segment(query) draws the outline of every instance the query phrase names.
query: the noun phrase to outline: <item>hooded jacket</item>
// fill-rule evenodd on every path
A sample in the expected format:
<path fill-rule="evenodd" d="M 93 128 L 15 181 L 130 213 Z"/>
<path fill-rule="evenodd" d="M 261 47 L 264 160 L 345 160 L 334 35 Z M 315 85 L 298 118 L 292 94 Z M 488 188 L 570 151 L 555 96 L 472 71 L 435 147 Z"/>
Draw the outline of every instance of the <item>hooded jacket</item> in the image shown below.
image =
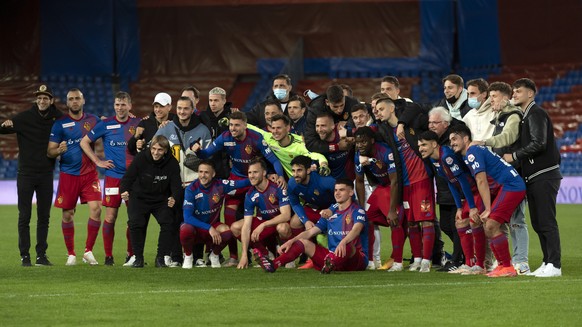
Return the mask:
<path fill-rule="evenodd" d="M 490 97 L 478 108 L 474 109 L 470 111 L 463 117 L 463 121 L 471 131 L 472 139 L 476 141 L 483 141 L 489 138 L 493 135 L 494 127 L 490 122 L 495 119 L 496 113 L 492 110 Z"/>
<path fill-rule="evenodd" d="M 491 147 L 493 151 L 501 156 L 506 153 L 512 153 L 519 145 L 517 142 L 519 138 L 520 124 L 522 117 L 522 111 L 517 107 L 508 104 L 499 111 L 495 113 L 495 118 L 490 122 L 494 127 L 493 136 L 485 140 L 485 145 Z"/>

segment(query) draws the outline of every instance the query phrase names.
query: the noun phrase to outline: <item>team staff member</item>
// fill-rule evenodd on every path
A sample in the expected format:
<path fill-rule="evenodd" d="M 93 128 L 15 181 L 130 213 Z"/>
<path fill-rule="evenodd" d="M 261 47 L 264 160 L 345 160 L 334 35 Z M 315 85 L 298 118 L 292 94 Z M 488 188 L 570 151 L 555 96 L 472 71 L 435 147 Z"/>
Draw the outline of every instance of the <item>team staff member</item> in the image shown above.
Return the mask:
<path fill-rule="evenodd" d="M 144 268 L 144 245 L 147 226 L 150 214 L 154 215 L 160 226 L 157 255 L 155 262 L 156 267 L 167 267 L 165 262 L 170 260 L 170 250 L 174 217 L 173 208 L 177 201 L 182 201 L 183 191 L 181 184 L 179 163 L 169 154 L 170 146 L 167 138 L 161 135 L 157 135 L 152 138 L 149 150 L 140 152 L 128 168 L 121 181 L 120 192 L 123 200 L 128 201 L 128 211 L 131 240 L 135 257 L 133 268 Z"/>
<path fill-rule="evenodd" d="M 60 156 L 60 170 L 59 183 L 55 207 L 62 209 L 62 229 L 65 243 L 68 253 L 67 265 L 76 265 L 76 256 L 74 246 L 74 218 L 77 201 L 80 197 L 81 203 L 88 203 L 89 209 L 89 217 L 87 227 L 87 236 L 83 261 L 92 265 L 98 265 L 92 251 L 101 223 L 101 189 L 95 165 L 83 152 L 80 146 L 80 141 L 100 120 L 97 116 L 82 112 L 85 101 L 82 93 L 79 89 L 73 88 L 67 94 L 67 106 L 69 110 L 68 114 L 55 121 L 51 131 L 46 155 L 51 159 Z"/>
<path fill-rule="evenodd" d="M 53 122 L 63 114 L 55 107 L 52 92 L 46 85 L 41 85 L 34 93 L 36 101 L 32 108 L 16 115 L 10 120 L 4 121 L 0 128 L 0 134 L 16 133 L 19 150 L 17 184 L 19 217 L 18 222 L 19 246 L 22 266 L 32 266 L 29 252 L 30 246 L 30 227 L 32 196 L 36 192 L 37 203 L 36 266 L 48 266 L 52 265 L 45 254 L 48 247 L 47 240 L 50 216 L 50 209 L 53 191 L 53 171 L 56 159 L 38 155 L 45 151 Z"/>

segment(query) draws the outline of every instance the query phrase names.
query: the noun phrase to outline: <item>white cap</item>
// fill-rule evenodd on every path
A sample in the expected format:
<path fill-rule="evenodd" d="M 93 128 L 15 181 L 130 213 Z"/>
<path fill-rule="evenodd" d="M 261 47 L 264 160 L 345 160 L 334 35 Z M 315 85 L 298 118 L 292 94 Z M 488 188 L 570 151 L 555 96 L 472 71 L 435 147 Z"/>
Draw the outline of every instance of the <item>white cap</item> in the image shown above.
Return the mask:
<path fill-rule="evenodd" d="M 152 104 L 152 105 L 156 103 L 157 103 L 163 106 L 167 106 L 167 105 L 171 104 L 171 97 L 169 94 L 165 93 L 158 93 L 155 97 L 154 101 Z"/>

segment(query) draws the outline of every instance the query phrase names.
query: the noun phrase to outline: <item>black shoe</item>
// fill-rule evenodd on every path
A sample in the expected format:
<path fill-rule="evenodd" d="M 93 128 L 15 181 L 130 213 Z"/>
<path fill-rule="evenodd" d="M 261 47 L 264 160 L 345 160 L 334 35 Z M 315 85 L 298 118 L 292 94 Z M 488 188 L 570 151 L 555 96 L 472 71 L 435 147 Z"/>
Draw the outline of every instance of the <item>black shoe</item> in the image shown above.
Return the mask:
<path fill-rule="evenodd" d="M 460 267 L 460 264 L 454 263 L 449 261 L 443 266 L 439 269 L 435 270 L 438 272 L 447 272 L 455 270 L 459 267 Z"/>
<path fill-rule="evenodd" d="M 164 257 L 162 256 L 163 257 L 157 256 L 155 260 L 155 267 L 158 268 L 166 268 L 168 267 L 165 263 Z"/>
<path fill-rule="evenodd" d="M 36 266 L 51 266 L 53 265 L 48 259 L 46 255 L 41 255 L 36 258 Z"/>
<path fill-rule="evenodd" d="M 114 264 L 114 260 L 113 256 L 106 256 L 105 259 L 105 265 L 108 266 L 113 266 Z"/>
<path fill-rule="evenodd" d="M 32 266 L 30 256 L 28 255 L 25 255 L 21 256 L 21 266 L 25 267 L 29 267 Z"/>
<path fill-rule="evenodd" d="M 132 268 L 143 268 L 144 266 L 144 260 L 142 256 L 142 258 L 136 257 L 136 258 L 133 264 L 132 263 Z"/>

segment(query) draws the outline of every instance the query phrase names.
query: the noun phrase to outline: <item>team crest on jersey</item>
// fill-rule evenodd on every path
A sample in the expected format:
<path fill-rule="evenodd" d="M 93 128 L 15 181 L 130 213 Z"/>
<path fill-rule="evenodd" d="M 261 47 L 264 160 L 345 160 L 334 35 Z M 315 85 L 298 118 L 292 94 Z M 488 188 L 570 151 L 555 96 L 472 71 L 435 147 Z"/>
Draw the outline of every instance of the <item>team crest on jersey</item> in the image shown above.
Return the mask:
<path fill-rule="evenodd" d="M 136 130 L 135 126 L 130 126 L 129 131 L 129 132 L 131 135 L 135 135 Z"/>
<path fill-rule="evenodd" d="M 83 126 L 87 131 L 90 131 L 91 129 L 91 124 L 89 122 L 85 122 Z"/>
<path fill-rule="evenodd" d="M 350 224 L 352 220 L 351 215 L 352 214 L 347 214 L 345 220 L 346 224 Z"/>
<path fill-rule="evenodd" d="M 470 154 L 467 158 L 469 162 L 474 162 L 475 160 L 475 156 L 472 154 Z"/>
<path fill-rule="evenodd" d="M 314 195 L 319 196 L 320 194 L 320 192 L 316 189 L 313 191 Z"/>
<path fill-rule="evenodd" d="M 383 165 L 382 161 L 381 160 L 377 160 L 375 164 L 376 164 L 376 166 L 380 169 L 382 169 Z"/>
<path fill-rule="evenodd" d="M 343 119 L 346 120 L 349 118 L 349 113 L 345 112 L 343 116 Z"/>
<path fill-rule="evenodd" d="M 276 202 L 276 198 L 274 194 L 270 194 L 268 198 L 272 205 L 273 204 Z"/>
<path fill-rule="evenodd" d="M 57 200 L 58 203 L 61 204 L 63 203 L 63 197 L 61 196 L 59 196 Z"/>
<path fill-rule="evenodd" d="M 422 200 L 421 203 L 421 212 L 430 212 L 431 208 L 431 205 L 429 201 L 427 200 Z"/>
<path fill-rule="evenodd" d="M 410 128 L 409 131 L 410 135 L 415 135 L 415 132 L 413 128 Z"/>
<path fill-rule="evenodd" d="M 448 156 L 445 160 L 445 162 L 449 165 L 451 165 L 453 162 L 453 158 L 449 157 Z"/>
<path fill-rule="evenodd" d="M 245 152 L 250 155 L 252 152 L 252 146 L 248 144 L 245 147 Z"/>
<path fill-rule="evenodd" d="M 218 203 L 220 199 L 220 197 L 216 192 L 214 195 L 213 193 L 212 200 L 215 202 L 213 203 Z"/>
<path fill-rule="evenodd" d="M 110 203 L 111 200 L 109 195 L 107 195 L 105 199 L 106 204 L 107 203 Z"/>

